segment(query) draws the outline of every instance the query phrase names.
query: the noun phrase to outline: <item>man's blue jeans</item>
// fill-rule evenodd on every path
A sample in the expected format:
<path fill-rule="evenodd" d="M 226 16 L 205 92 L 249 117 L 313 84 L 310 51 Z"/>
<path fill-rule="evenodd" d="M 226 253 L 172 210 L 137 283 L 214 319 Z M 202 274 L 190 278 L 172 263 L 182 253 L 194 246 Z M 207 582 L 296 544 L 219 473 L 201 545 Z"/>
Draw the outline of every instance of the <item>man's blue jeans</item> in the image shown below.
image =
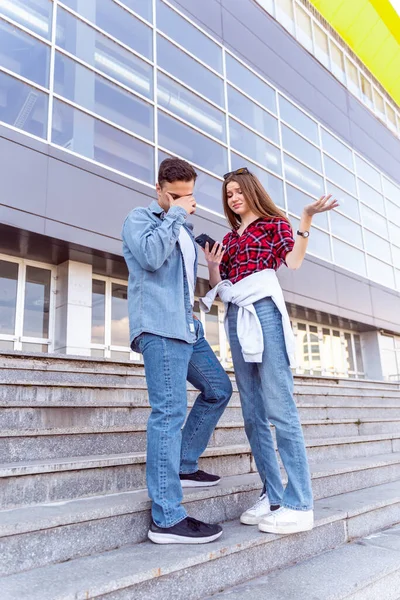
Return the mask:
<path fill-rule="evenodd" d="M 152 501 L 152 518 L 159 527 L 170 527 L 186 518 L 186 512 L 181 503 L 183 497 L 179 473 L 192 473 L 198 471 L 198 459 L 205 449 L 213 431 L 232 394 L 231 382 L 205 338 L 201 321 L 195 320 L 197 340 L 194 344 L 189 344 L 184 341 L 143 333 L 137 338 L 137 344 L 143 356 L 150 403 L 152 409 L 147 426 L 147 483 L 149 495 Z M 187 410 L 187 380 L 200 391 L 183 429 Z"/>
<path fill-rule="evenodd" d="M 293 378 L 286 349 L 280 312 L 271 298 L 264 298 L 254 304 L 263 331 L 264 345 L 262 363 L 249 363 L 244 361 L 237 335 L 237 322 L 238 306 L 229 304 L 228 316 L 230 344 L 236 379 L 240 395 L 245 427 L 257 468 L 271 504 L 278 504 L 297 510 L 310 510 L 313 505 L 311 482 L 303 435 L 297 409 L 293 395 Z M 280 471 L 270 427 L 270 423 L 275 426 L 278 450 L 288 477 L 287 487 L 283 488 Z"/>

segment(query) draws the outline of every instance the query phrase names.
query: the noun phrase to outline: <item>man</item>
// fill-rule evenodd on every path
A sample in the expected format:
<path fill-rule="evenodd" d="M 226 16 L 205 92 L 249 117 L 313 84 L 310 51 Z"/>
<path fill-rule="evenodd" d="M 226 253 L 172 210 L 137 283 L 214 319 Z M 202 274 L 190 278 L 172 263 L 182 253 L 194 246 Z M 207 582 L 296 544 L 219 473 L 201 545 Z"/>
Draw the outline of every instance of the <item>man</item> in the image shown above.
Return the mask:
<path fill-rule="evenodd" d="M 152 409 L 147 428 L 147 484 L 152 504 L 152 521 L 148 535 L 154 543 L 205 543 L 217 539 L 222 533 L 221 526 L 203 523 L 188 516 L 182 504 L 182 487 L 216 485 L 221 478 L 198 470 L 198 459 L 206 447 L 212 433 L 232 394 L 232 387 L 229 379 L 206 340 L 201 323 L 193 314 L 194 293 L 197 267 L 197 248 L 186 217 L 195 212 L 196 204 L 193 194 L 197 174 L 188 162 L 175 158 L 168 158 L 161 163 L 156 187 L 157 199 L 146 208 L 134 208 L 126 219 L 123 228 L 123 252 L 129 271 L 128 298 L 131 348 L 143 355 L 150 404 Z M 183 429 L 187 407 L 186 380 L 200 391 Z"/>

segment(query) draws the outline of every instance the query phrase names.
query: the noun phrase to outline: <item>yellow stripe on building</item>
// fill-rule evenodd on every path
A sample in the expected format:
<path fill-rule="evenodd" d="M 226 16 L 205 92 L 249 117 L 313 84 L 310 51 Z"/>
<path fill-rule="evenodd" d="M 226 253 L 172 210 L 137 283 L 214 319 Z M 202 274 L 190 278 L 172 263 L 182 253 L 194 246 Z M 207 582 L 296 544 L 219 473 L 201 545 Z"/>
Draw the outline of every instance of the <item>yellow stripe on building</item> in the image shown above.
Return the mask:
<path fill-rule="evenodd" d="M 400 105 L 400 18 L 389 0 L 311 0 L 312 4 L 340 35 L 391 96 L 398 105 Z"/>

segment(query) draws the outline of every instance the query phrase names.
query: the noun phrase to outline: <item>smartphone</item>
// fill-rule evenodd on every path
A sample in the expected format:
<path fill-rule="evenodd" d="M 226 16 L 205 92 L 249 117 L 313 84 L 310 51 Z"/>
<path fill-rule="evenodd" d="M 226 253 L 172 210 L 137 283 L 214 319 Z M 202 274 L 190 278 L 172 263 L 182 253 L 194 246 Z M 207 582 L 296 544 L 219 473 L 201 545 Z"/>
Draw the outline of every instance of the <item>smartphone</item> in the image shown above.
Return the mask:
<path fill-rule="evenodd" d="M 212 250 L 213 247 L 216 242 L 216 241 L 206 234 L 203 233 L 195 238 L 195 240 L 204 250 L 207 242 L 209 243 L 209 250 Z"/>

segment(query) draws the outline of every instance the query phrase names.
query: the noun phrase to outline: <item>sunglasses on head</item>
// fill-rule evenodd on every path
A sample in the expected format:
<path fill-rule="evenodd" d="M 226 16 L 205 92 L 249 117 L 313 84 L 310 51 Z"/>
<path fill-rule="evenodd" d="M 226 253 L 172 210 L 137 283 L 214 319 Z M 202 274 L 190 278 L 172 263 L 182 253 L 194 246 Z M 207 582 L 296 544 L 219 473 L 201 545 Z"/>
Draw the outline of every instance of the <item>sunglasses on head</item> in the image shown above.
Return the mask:
<path fill-rule="evenodd" d="M 234 171 L 229 172 L 224 174 L 223 177 L 224 180 L 228 179 L 230 176 L 234 175 L 247 174 L 251 174 L 247 167 L 242 167 L 244 168 L 240 168 Z"/>

